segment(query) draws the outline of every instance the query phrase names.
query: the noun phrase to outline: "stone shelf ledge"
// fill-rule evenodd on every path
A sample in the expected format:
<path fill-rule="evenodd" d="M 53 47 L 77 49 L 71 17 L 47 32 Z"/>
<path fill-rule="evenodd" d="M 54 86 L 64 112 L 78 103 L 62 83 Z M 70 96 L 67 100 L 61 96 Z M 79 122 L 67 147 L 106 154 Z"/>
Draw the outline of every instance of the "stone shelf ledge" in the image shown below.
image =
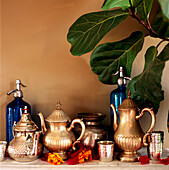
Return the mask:
<path fill-rule="evenodd" d="M 156 161 L 150 161 L 150 163 L 148 164 L 142 165 L 138 162 L 132 162 L 132 163 L 117 161 L 119 160 L 114 160 L 111 162 L 106 162 L 108 163 L 102 162 L 101 162 L 98 160 L 94 160 L 90 162 L 86 162 L 81 164 L 73 165 L 62 164 L 60 165 L 51 165 L 50 163 L 43 161 L 40 159 L 38 159 L 32 162 L 17 162 L 10 158 L 6 158 L 4 161 L 0 162 L 0 170 L 35 170 L 33 169 L 40 170 L 49 170 L 47 169 L 54 170 L 54 169 L 61 170 L 78 170 L 87 169 L 92 170 L 90 169 L 103 170 L 110 170 L 108 169 L 115 170 L 159 170 L 169 170 L 169 165 L 166 165 L 160 164 Z M 141 155 L 146 155 L 146 148 L 143 148 L 139 151 Z M 169 149 L 165 149 L 165 153 L 166 154 L 162 155 L 166 157 L 169 156 Z"/>
<path fill-rule="evenodd" d="M 0 163 L 0 170 L 21 170 L 19 169 L 28 170 L 34 170 L 32 169 L 41 170 L 47 169 L 54 170 L 52 169 L 65 170 L 73 170 L 89 169 L 106 170 L 110 169 L 119 170 L 123 169 L 130 170 L 142 170 L 140 169 L 149 170 L 169 170 L 169 165 L 163 165 L 156 162 L 151 162 L 150 160 L 150 163 L 145 165 L 141 165 L 137 162 L 131 163 L 122 162 L 115 160 L 111 161 L 113 162 L 104 163 L 97 160 L 94 160 L 90 162 L 86 162 L 81 164 L 73 165 L 62 164 L 60 165 L 52 165 L 47 162 L 42 161 L 39 159 L 36 160 L 32 162 L 23 163 L 19 162 L 17 162 L 9 158 L 8 158 L 1 162 Z"/>

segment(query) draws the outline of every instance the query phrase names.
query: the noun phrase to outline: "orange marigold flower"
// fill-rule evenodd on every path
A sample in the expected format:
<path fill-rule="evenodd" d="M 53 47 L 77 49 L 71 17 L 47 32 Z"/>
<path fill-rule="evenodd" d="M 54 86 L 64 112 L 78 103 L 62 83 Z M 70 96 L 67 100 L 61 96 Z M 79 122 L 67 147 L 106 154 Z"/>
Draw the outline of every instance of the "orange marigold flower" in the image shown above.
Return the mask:
<path fill-rule="evenodd" d="M 92 158 L 92 154 L 91 150 L 87 150 L 86 152 L 86 148 L 82 150 L 83 151 L 79 153 L 78 156 L 78 161 L 79 163 L 83 163 L 85 160 L 90 160 L 91 162 Z"/>
<path fill-rule="evenodd" d="M 91 150 L 89 150 L 84 153 L 84 157 L 87 161 L 88 160 L 90 159 L 88 158 L 92 156 L 92 154 Z"/>
<path fill-rule="evenodd" d="M 64 162 L 60 156 L 56 153 L 50 153 L 49 152 L 47 161 L 52 164 L 55 165 L 60 165 L 61 163 L 65 163 Z"/>
<path fill-rule="evenodd" d="M 85 160 L 86 159 L 82 158 L 78 160 L 79 163 L 83 163 Z"/>
<path fill-rule="evenodd" d="M 70 165 L 72 165 L 85 162 L 86 161 L 91 161 L 92 159 L 92 150 L 89 150 L 89 148 L 82 148 L 84 147 L 81 148 L 77 151 L 71 154 L 70 153 L 70 157 L 66 163 Z"/>

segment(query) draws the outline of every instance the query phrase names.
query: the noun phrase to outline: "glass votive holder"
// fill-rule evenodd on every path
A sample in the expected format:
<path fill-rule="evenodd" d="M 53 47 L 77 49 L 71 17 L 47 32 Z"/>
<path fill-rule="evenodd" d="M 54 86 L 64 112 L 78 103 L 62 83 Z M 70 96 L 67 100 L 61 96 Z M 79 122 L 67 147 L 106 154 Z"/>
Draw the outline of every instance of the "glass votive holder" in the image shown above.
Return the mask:
<path fill-rule="evenodd" d="M 114 146 L 114 142 L 112 141 L 101 141 L 97 142 L 98 146 L 99 160 L 102 162 L 111 162 L 113 160 Z"/>
<path fill-rule="evenodd" d="M 5 158 L 5 154 L 7 142 L 5 141 L 0 141 L 0 161 L 3 161 Z"/>

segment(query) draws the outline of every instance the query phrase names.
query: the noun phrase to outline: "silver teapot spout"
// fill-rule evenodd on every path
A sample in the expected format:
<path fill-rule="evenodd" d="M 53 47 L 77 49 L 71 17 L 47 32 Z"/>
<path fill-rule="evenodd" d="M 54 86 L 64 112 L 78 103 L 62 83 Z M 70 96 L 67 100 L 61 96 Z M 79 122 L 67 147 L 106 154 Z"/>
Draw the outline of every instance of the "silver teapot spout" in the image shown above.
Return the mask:
<path fill-rule="evenodd" d="M 38 152 L 39 142 L 39 137 L 41 133 L 41 131 L 36 131 L 34 135 L 33 142 L 33 148 L 31 152 L 31 155 L 38 156 Z"/>

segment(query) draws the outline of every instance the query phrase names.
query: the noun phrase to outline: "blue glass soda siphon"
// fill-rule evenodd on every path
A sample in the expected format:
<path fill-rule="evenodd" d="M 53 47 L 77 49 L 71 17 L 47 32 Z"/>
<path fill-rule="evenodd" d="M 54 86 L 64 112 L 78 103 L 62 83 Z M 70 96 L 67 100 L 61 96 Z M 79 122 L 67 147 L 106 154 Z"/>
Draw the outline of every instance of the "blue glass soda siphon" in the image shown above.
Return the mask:
<path fill-rule="evenodd" d="M 24 107 L 25 107 L 26 105 L 29 110 L 31 114 L 31 108 L 29 104 L 22 99 L 23 97 L 23 92 L 21 90 L 21 86 L 25 87 L 27 87 L 23 85 L 20 80 L 16 80 L 16 88 L 15 90 L 11 90 L 8 94 L 9 95 L 12 93 L 14 93 L 14 100 L 7 105 L 6 110 L 6 138 L 8 145 L 9 143 L 13 138 L 13 128 L 14 122 L 18 123 L 19 122 L 23 112 Z"/>
<path fill-rule="evenodd" d="M 130 80 L 130 78 L 126 77 L 124 77 L 123 72 L 123 67 L 120 66 L 119 71 L 114 74 L 115 75 L 119 74 L 119 78 L 117 82 L 118 88 L 117 88 L 110 93 L 110 104 L 113 104 L 115 107 L 117 114 L 117 120 L 119 124 L 119 113 L 117 107 L 122 103 L 125 98 L 126 100 L 126 80 Z M 113 127 L 114 115 L 112 108 L 111 111 L 111 127 Z"/>

